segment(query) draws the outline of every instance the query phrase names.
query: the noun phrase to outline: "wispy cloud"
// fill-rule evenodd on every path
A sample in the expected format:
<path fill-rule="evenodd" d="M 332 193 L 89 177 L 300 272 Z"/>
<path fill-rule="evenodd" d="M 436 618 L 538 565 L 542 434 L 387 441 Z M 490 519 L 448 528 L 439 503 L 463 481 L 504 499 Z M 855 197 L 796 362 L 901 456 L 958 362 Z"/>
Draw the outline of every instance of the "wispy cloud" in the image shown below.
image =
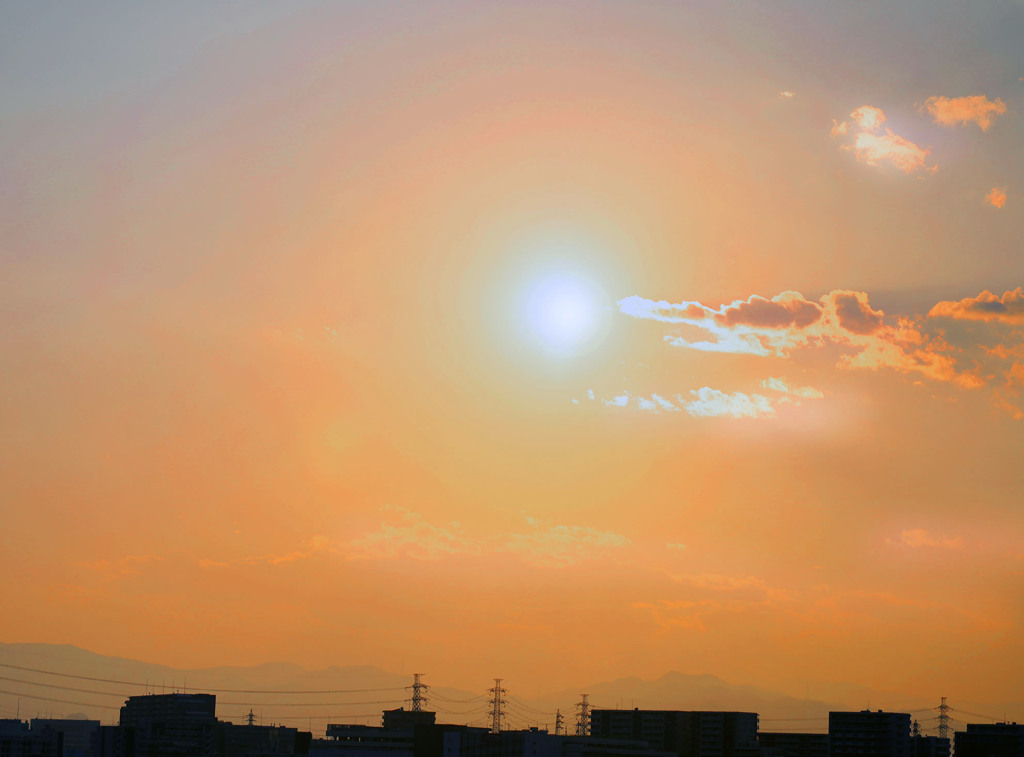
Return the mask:
<path fill-rule="evenodd" d="M 954 549 L 962 546 L 962 539 L 958 537 L 951 537 L 934 535 L 926 529 L 916 528 L 902 531 L 897 543 L 902 546 L 913 549 L 926 548 Z M 891 544 L 894 540 L 889 540 Z"/>
<path fill-rule="evenodd" d="M 973 123 L 980 127 L 982 131 L 987 131 L 996 116 L 1005 114 L 1007 110 L 1006 104 L 1000 99 L 990 100 L 986 95 L 972 95 L 961 97 L 932 96 L 927 100 L 924 107 L 933 118 L 934 122 L 945 125 L 956 125 Z"/>
<path fill-rule="evenodd" d="M 355 560 L 388 559 L 408 558 L 417 560 L 432 561 L 450 555 L 479 555 L 481 551 L 481 542 L 465 537 L 457 521 L 438 527 L 427 522 L 418 514 L 401 507 L 388 506 L 384 509 L 393 515 L 392 522 L 381 522 L 379 529 L 350 542 L 346 546 L 347 558 Z"/>
<path fill-rule="evenodd" d="M 642 411 L 657 413 L 683 412 L 694 417 L 770 418 L 776 415 L 778 407 L 787 404 L 800 404 L 805 399 L 819 399 L 824 396 L 822 392 L 812 387 L 790 387 L 784 379 L 770 378 L 762 381 L 762 387 L 774 393 L 768 396 L 758 393 L 726 392 L 706 386 L 692 390 L 686 395 L 679 393 L 666 397 L 656 393 L 646 396 L 633 396 L 627 390 L 609 400 L 602 400 L 603 405 L 625 408 L 631 405 Z M 593 392 L 587 393 L 593 400 Z"/>
<path fill-rule="evenodd" d="M 513 555 L 525 563 L 541 567 L 564 567 L 606 555 L 612 550 L 628 546 L 631 542 L 623 535 L 587 526 L 569 525 L 544 526 L 536 519 L 526 518 L 529 529 L 524 532 L 497 534 L 484 538 L 471 538 L 464 533 L 459 523 L 453 522 L 439 527 L 429 523 L 418 514 L 401 507 L 387 506 L 384 510 L 393 516 L 376 530 L 346 544 L 339 552 L 351 560 L 407 559 L 433 561 L 456 556 L 477 558 L 502 553 Z"/>
<path fill-rule="evenodd" d="M 538 528 L 530 533 L 512 535 L 505 544 L 504 550 L 517 554 L 521 559 L 532 564 L 549 567 L 556 567 L 572 565 L 582 561 L 602 556 L 610 550 L 627 546 L 631 543 L 629 539 L 619 534 L 590 527 L 557 525 L 544 529 Z"/>

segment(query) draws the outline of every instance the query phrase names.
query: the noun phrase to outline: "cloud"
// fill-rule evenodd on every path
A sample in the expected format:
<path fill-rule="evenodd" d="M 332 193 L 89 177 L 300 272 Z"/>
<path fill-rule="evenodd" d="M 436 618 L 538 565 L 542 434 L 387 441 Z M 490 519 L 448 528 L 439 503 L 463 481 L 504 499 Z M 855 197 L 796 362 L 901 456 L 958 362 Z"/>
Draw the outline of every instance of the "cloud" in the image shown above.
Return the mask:
<path fill-rule="evenodd" d="M 876 166 L 883 162 L 888 162 L 898 169 L 906 173 L 912 173 L 919 170 L 935 171 L 936 167 L 927 167 L 926 161 L 929 151 L 887 129 L 885 134 L 878 135 L 867 132 L 862 132 L 856 135 L 853 147 L 856 158 L 867 165 Z"/>
<path fill-rule="evenodd" d="M 870 335 L 880 330 L 883 325 L 883 312 L 869 307 L 867 294 L 862 292 L 842 291 L 836 291 L 831 294 L 831 299 L 840 327 L 850 332 L 860 335 Z"/>
<path fill-rule="evenodd" d="M 704 417 L 718 417 L 722 416 L 740 418 L 746 417 L 755 418 L 775 415 L 775 408 L 769 398 L 756 394 L 748 395 L 741 392 L 727 393 L 706 386 L 696 390 L 691 390 L 692 399 L 684 404 L 684 408 L 691 416 Z"/>
<path fill-rule="evenodd" d="M 784 379 L 771 377 L 762 381 L 762 385 L 767 389 L 800 398 L 809 399 L 821 399 L 825 395 L 819 390 L 809 386 L 801 387 L 790 387 Z"/>
<path fill-rule="evenodd" d="M 824 393 L 812 387 L 791 387 L 781 378 L 768 378 L 761 383 L 763 387 L 778 394 L 771 397 L 755 393 L 734 392 L 728 393 L 707 386 L 691 391 L 686 395 L 676 394 L 670 398 L 654 393 L 650 397 L 632 396 L 627 391 L 610 400 L 602 400 L 603 405 L 626 408 L 632 400 L 639 410 L 659 414 L 663 412 L 684 412 L 694 417 L 770 418 L 775 416 L 779 406 L 787 404 L 799 405 L 805 399 L 821 399 Z"/>
<path fill-rule="evenodd" d="M 875 131 L 880 128 L 887 119 L 882 109 L 872 106 L 865 105 L 857 108 L 849 115 L 862 130 Z"/>
<path fill-rule="evenodd" d="M 820 306 L 805 299 L 799 292 L 785 291 L 769 300 L 753 294 L 747 301 L 740 300 L 722 308 L 721 312 L 715 315 L 715 321 L 721 325 L 732 327 L 743 325 L 759 328 L 778 329 L 792 327 L 802 328 L 810 325 L 820 319 L 822 311 Z"/>
<path fill-rule="evenodd" d="M 995 116 L 1005 114 L 1007 109 L 1006 104 L 1000 99 L 990 100 L 984 95 L 974 95 L 962 97 L 951 98 L 943 96 L 933 96 L 927 100 L 924 107 L 932 116 L 935 123 L 946 125 L 953 125 L 975 123 L 985 132 L 990 127 Z"/>
<path fill-rule="evenodd" d="M 1024 324 L 1024 289 L 1019 287 L 1014 290 L 1005 292 L 1001 298 L 986 290 L 975 297 L 967 298 L 957 301 L 942 301 L 933 306 L 927 316 L 931 318 L 943 317 L 963 320 L 998 321 L 1013 324 Z"/>
<path fill-rule="evenodd" d="M 1006 204 L 1007 196 L 1004 189 L 994 187 L 985 197 L 986 202 L 996 208 L 1002 209 Z"/>
<path fill-rule="evenodd" d="M 696 321 L 702 321 L 710 317 L 713 311 L 697 302 L 682 302 L 677 304 L 664 301 L 654 301 L 634 295 L 620 300 L 617 304 L 621 312 L 634 318 L 654 320 L 669 323 L 688 323 Z"/>
<path fill-rule="evenodd" d="M 786 291 L 769 299 L 755 295 L 715 309 L 696 302 L 669 303 L 665 301 L 653 302 L 634 295 L 619 302 L 620 308 L 630 316 L 699 327 L 708 333 L 710 339 L 694 340 L 671 334 L 664 337 L 671 346 L 710 352 L 787 357 L 795 350 L 822 347 L 828 344 L 838 345 L 848 350 L 839 363 L 842 367 L 872 369 L 890 368 L 904 373 L 917 372 L 938 380 L 976 384 L 976 377 L 957 372 L 952 348 L 939 337 L 927 335 L 912 319 L 896 318 L 894 324 L 886 324 L 884 311 L 871 307 L 867 293 L 849 290 L 834 290 L 813 301 L 794 291 Z M 614 402 L 620 406 L 628 405 L 629 396 L 619 396 Z"/>
<path fill-rule="evenodd" d="M 927 166 L 926 161 L 930 151 L 895 133 L 887 127 L 881 134 L 882 126 L 887 119 L 883 110 L 875 106 L 865 105 L 857 108 L 850 115 L 857 130 L 852 144 L 842 145 L 841 149 L 853 151 L 857 160 L 871 166 L 877 166 L 886 162 L 907 174 L 922 170 L 933 172 L 937 170 L 937 166 Z M 840 123 L 833 120 L 833 126 L 830 133 L 832 137 L 844 137 L 851 133 L 851 125 L 845 121 Z"/>
<path fill-rule="evenodd" d="M 590 527 L 559 525 L 543 528 L 537 520 L 527 517 L 527 522 L 533 530 L 527 533 L 500 534 L 484 539 L 473 539 L 464 534 L 456 521 L 440 527 L 427 522 L 419 515 L 403 508 L 388 506 L 383 509 L 398 516 L 381 524 L 379 529 L 345 545 L 343 553 L 348 560 L 410 559 L 426 561 L 435 561 L 452 556 L 477 557 L 500 552 L 513 554 L 524 562 L 541 567 L 562 567 L 603 556 L 610 550 L 627 546 L 631 543 L 628 537 Z"/>
<path fill-rule="evenodd" d="M 516 554 L 526 562 L 543 567 L 562 567 L 576 564 L 584 560 L 592 559 L 602 556 L 612 549 L 628 546 L 631 542 L 628 538 L 610 531 L 604 531 L 590 527 L 557 525 L 544 530 L 538 529 L 530 534 L 513 534 L 506 543 L 503 549 Z"/>
<path fill-rule="evenodd" d="M 898 544 L 912 549 L 925 548 L 933 548 L 954 549 L 962 546 L 962 539 L 958 537 L 942 537 L 934 535 L 925 529 L 915 528 L 916 529 L 902 530 Z"/>
<path fill-rule="evenodd" d="M 760 355 L 783 355 L 794 346 L 790 337 L 794 332 L 792 327 L 804 328 L 818 321 L 823 313 L 820 304 L 808 300 L 796 291 L 785 291 L 769 299 L 756 295 L 724 305 L 716 309 L 694 302 L 685 301 L 678 303 L 648 300 L 635 295 L 619 300 L 618 305 L 622 312 L 635 318 L 655 320 L 659 322 L 697 326 L 709 332 L 714 338 L 710 340 L 691 341 L 679 336 L 665 337 L 671 345 L 704 351 Z"/>
<path fill-rule="evenodd" d="M 397 523 L 381 523 L 379 529 L 347 544 L 347 558 L 354 560 L 389 559 L 407 558 L 428 561 L 433 561 L 449 555 L 481 555 L 481 544 L 462 535 L 459 524 L 454 522 L 444 526 L 435 526 L 425 521 L 417 514 L 400 507 L 388 506 L 384 510 L 398 514 Z"/>
<path fill-rule="evenodd" d="M 779 93 L 780 97 L 789 99 L 795 97 L 795 92 L 788 90 L 784 90 Z"/>

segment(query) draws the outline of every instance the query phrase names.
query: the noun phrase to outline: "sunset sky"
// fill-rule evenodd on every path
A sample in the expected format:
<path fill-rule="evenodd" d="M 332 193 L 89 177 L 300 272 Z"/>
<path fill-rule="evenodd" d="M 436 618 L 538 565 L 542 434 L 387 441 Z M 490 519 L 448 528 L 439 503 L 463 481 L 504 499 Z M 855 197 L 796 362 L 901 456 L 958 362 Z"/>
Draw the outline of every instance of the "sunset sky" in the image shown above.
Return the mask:
<path fill-rule="evenodd" d="M 803 695 L 808 681 L 845 681 L 922 696 L 1020 702 L 1024 665 L 1024 7 L 1019 1 L 708 2 L 3 4 L 0 8 L 0 569 L 0 641 L 71 643 L 97 652 L 184 667 L 287 661 L 313 667 L 367 663 L 477 691 L 498 675 L 526 694 L 678 669 Z"/>

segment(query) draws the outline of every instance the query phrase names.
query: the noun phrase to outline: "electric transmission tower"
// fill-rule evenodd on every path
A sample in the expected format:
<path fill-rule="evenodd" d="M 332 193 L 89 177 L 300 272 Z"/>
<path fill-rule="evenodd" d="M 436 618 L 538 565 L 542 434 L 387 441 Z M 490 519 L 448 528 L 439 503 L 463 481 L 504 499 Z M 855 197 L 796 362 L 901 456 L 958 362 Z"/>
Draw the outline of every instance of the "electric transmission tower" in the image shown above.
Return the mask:
<path fill-rule="evenodd" d="M 255 722 L 255 717 L 254 713 L 251 708 L 250 711 L 246 717 L 247 725 L 253 726 Z"/>
<path fill-rule="evenodd" d="M 939 738 L 949 739 L 949 710 L 951 709 L 947 704 L 947 697 L 941 697 L 941 703 L 938 709 L 939 713 L 938 718 L 939 722 L 938 727 L 938 734 Z"/>
<path fill-rule="evenodd" d="M 411 710 L 417 712 L 423 711 L 424 707 L 427 702 L 426 692 L 430 687 L 421 681 L 422 673 L 413 673 L 414 681 L 412 685 Z"/>
<path fill-rule="evenodd" d="M 506 690 L 501 687 L 502 679 L 496 677 L 494 687 L 487 691 L 492 695 L 491 704 L 491 715 L 492 721 L 491 732 L 496 734 L 501 732 L 502 718 L 505 714 L 503 707 L 506 703 L 504 697 Z"/>
<path fill-rule="evenodd" d="M 577 703 L 576 736 L 587 736 L 590 732 L 590 705 L 588 699 L 588 694 L 581 694 L 581 702 Z"/>
<path fill-rule="evenodd" d="M 917 719 L 913 719 L 911 726 L 911 735 L 914 739 L 921 736 L 920 725 Z"/>
<path fill-rule="evenodd" d="M 564 719 L 559 709 L 556 710 L 555 725 L 555 735 L 563 735 L 564 731 Z"/>

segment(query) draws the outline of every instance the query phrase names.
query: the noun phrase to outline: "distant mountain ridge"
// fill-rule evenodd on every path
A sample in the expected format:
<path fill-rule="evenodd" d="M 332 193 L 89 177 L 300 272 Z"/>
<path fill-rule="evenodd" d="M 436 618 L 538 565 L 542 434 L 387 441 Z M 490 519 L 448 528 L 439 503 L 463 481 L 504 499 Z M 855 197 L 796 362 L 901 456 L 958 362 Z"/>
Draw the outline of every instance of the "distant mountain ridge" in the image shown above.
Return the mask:
<path fill-rule="evenodd" d="M 0 717 L 21 717 L 82 715 L 108 723 L 117 721 L 120 706 L 129 695 L 182 691 L 216 693 L 218 718 L 240 723 L 251 709 L 261 722 L 298 726 L 321 734 L 327 722 L 379 724 L 381 710 L 407 706 L 411 696 L 411 677 L 368 665 L 332 666 L 314 671 L 292 663 L 270 662 L 252 666 L 222 666 L 200 669 L 183 669 L 94 653 L 71 645 L 0 643 Z M 762 731 L 826 731 L 828 711 L 875 708 L 903 711 L 923 710 L 917 717 L 926 725 L 932 704 L 849 684 L 815 684 L 815 690 L 848 696 L 830 696 L 826 699 L 802 699 L 753 685 L 731 684 L 714 675 L 671 671 L 653 680 L 628 677 L 533 697 L 520 697 L 509 691 L 505 720 L 509 728 L 533 726 L 553 728 L 556 708 L 572 724 L 577 702 L 584 691 L 594 709 L 734 710 L 759 713 Z M 437 712 L 441 722 L 489 725 L 489 703 L 485 694 L 441 686 L 432 675 L 424 681 L 430 685 L 428 708 Z M 963 708 L 986 713 L 985 704 L 963 703 Z M 1019 718 L 1024 706 L 998 708 Z"/>

